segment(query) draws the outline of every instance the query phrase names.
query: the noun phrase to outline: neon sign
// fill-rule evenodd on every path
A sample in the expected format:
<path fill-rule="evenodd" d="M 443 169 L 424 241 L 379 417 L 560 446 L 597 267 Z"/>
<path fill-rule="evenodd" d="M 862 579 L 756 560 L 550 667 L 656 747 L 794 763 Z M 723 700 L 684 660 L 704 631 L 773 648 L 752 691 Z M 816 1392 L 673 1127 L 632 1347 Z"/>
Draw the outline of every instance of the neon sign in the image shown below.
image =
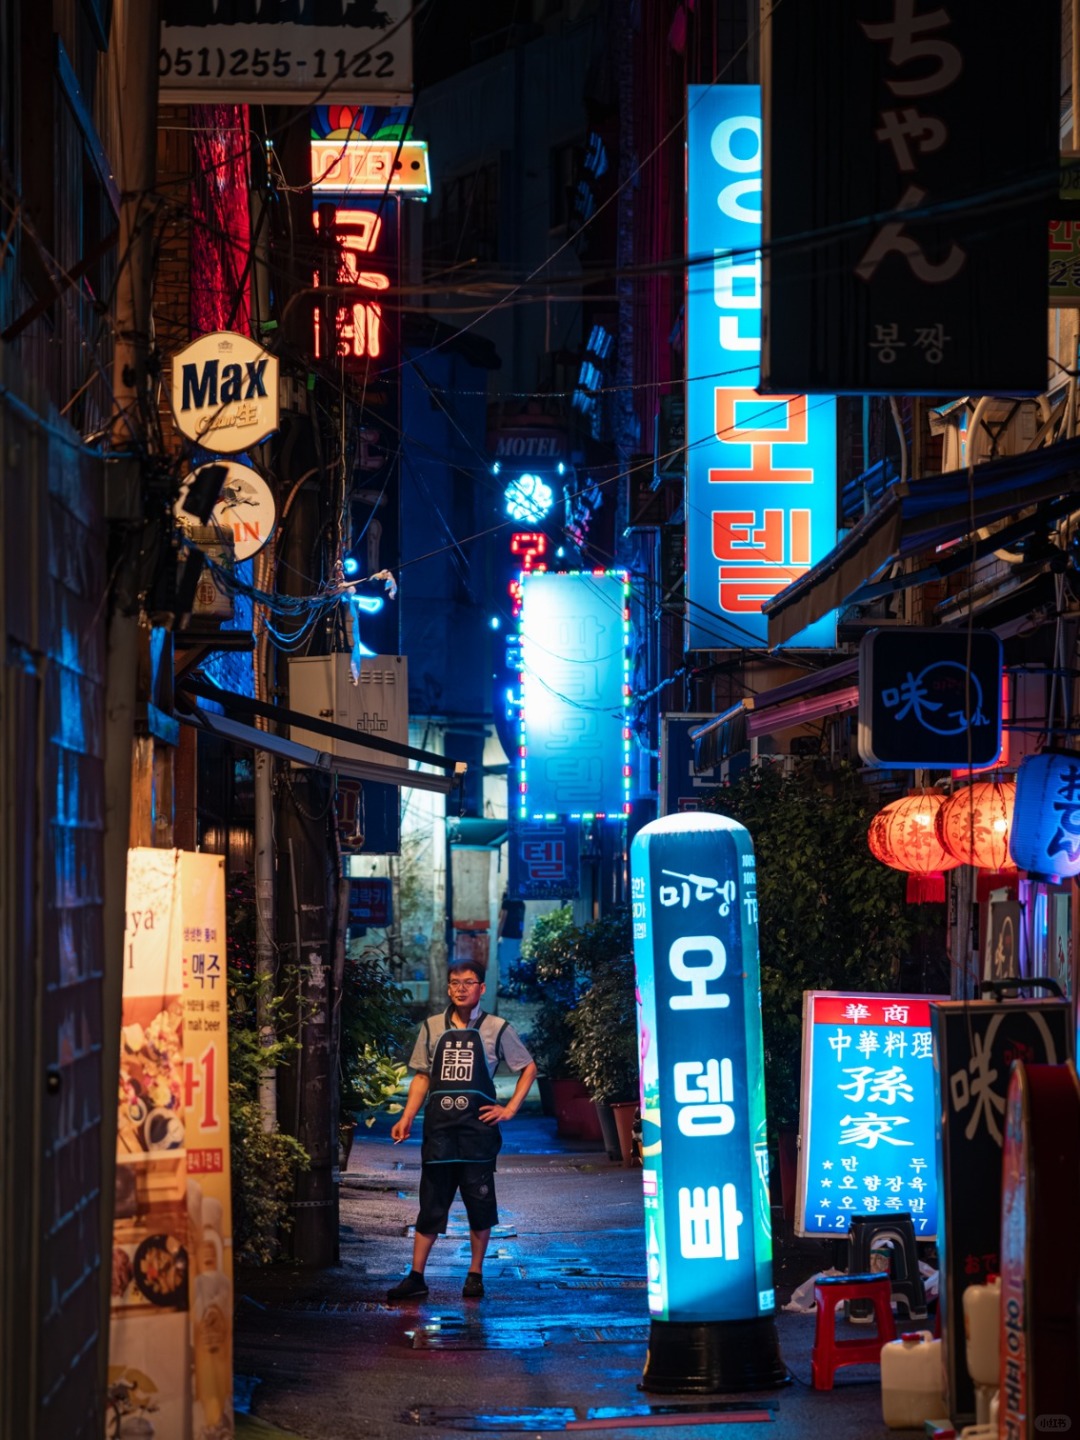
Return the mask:
<path fill-rule="evenodd" d="M 711 264 L 694 264 L 689 270 L 687 314 L 687 552 L 688 648 L 705 649 L 766 644 L 768 628 L 760 607 L 834 548 L 836 524 L 836 406 L 834 397 L 759 395 L 761 335 L 761 211 L 762 161 L 759 87 L 714 85 L 688 87 L 688 253 L 693 257 L 714 256 Z M 822 646 L 835 642 L 835 621 L 829 616 L 803 632 L 794 644 Z"/>
<path fill-rule="evenodd" d="M 336 278 L 337 283 L 356 287 L 363 297 L 337 306 L 333 337 L 324 335 L 326 310 L 318 306 L 315 311 L 314 352 L 317 358 L 334 355 L 354 363 L 383 358 L 387 347 L 387 331 L 382 304 L 374 297 L 387 291 L 391 284 L 386 265 L 379 261 L 391 250 L 389 216 L 392 212 L 389 206 L 383 210 L 321 206 L 314 215 L 316 231 L 331 231 L 340 247 Z M 332 217 L 330 226 L 323 219 L 328 210 Z M 315 284 L 320 284 L 320 272 L 315 272 Z"/>
<path fill-rule="evenodd" d="M 521 573 L 520 650 L 521 700 L 518 778 L 518 818 L 522 820 L 621 819 L 630 810 L 630 731 L 626 717 L 629 700 L 629 587 L 625 571 L 551 572 L 534 568 Z"/>

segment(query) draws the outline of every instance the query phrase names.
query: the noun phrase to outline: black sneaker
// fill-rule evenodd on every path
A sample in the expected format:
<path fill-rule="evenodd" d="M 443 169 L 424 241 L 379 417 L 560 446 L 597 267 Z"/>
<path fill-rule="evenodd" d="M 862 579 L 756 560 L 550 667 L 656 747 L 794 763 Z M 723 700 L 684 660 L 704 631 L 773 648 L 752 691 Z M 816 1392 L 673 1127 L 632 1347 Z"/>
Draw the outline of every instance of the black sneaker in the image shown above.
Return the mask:
<path fill-rule="evenodd" d="M 463 1298 L 483 1298 L 485 1293 L 481 1272 L 468 1271 L 462 1293 Z"/>
<path fill-rule="evenodd" d="M 387 1292 L 387 1300 L 393 1302 L 405 1299 L 419 1298 L 428 1294 L 428 1288 L 423 1274 L 411 1269 L 408 1274 L 394 1287 Z"/>

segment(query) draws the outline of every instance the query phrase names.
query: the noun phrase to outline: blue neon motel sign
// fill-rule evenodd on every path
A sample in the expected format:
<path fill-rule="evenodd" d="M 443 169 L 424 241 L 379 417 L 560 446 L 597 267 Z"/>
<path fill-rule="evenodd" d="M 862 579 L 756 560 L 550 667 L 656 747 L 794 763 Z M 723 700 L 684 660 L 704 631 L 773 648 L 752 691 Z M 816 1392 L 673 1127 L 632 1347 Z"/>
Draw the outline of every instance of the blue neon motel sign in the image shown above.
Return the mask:
<path fill-rule="evenodd" d="M 836 538 L 836 398 L 760 394 L 762 141 L 760 87 L 715 85 L 688 87 L 687 314 L 687 647 L 695 650 L 767 644 L 767 622 L 760 607 L 832 551 Z M 810 626 L 790 643 L 797 646 L 833 646 L 836 620 L 830 615 Z"/>
<path fill-rule="evenodd" d="M 555 572 L 531 570 L 521 573 L 519 626 L 521 674 L 518 819 L 532 821 L 563 818 L 621 820 L 630 808 L 630 732 L 627 713 L 630 693 L 629 585 L 624 571 Z"/>
<path fill-rule="evenodd" d="M 649 1311 L 658 1320 L 701 1322 L 756 1319 L 774 1312 L 763 1062 L 755 856 L 748 831 L 732 819 L 705 812 L 689 812 L 652 821 L 637 834 L 631 846 L 631 889 L 634 954 L 638 989 L 644 1193 Z"/>
<path fill-rule="evenodd" d="M 910 1212 L 917 1239 L 935 1239 L 938 1229 L 938 1171 L 935 1132 L 935 1079 L 930 1012 L 931 997 L 874 993 L 806 992 L 804 996 L 801 1125 L 796 1230 L 800 1235 L 846 1235 L 852 1214 L 879 1215 Z"/>

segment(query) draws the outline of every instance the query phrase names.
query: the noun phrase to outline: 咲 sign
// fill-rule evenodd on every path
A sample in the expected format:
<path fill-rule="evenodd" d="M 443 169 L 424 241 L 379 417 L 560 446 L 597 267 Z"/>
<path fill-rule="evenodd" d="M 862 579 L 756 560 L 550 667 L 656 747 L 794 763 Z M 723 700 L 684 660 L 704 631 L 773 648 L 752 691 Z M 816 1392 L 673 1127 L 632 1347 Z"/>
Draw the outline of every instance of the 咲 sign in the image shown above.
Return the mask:
<path fill-rule="evenodd" d="M 630 767 L 628 585 L 624 571 L 552 572 L 533 570 L 521 573 L 520 647 L 522 696 L 518 775 L 518 818 L 522 820 L 620 818 L 629 810 Z"/>
<path fill-rule="evenodd" d="M 1001 1274 L 1002 1162 L 1011 1061 L 1021 1058 L 1026 1064 L 1057 1065 L 1073 1058 L 1073 1022 L 1068 1001 L 948 1001 L 931 1003 L 931 1024 L 938 1077 L 939 1163 L 942 1214 L 938 1238 L 946 1398 L 954 1421 L 974 1417 L 975 1390 L 965 1364 L 963 1292 L 970 1284 L 984 1283 L 989 1274 Z"/>
<path fill-rule="evenodd" d="M 803 1012 L 802 1099 L 796 1230 L 799 1235 L 846 1235 L 852 1215 L 910 1213 L 917 1239 L 935 1238 L 938 1225 L 938 1193 L 935 1136 L 935 1083 L 928 997 L 873 993 L 805 992 Z"/>
<path fill-rule="evenodd" d="M 758 394 L 762 337 L 761 231 L 762 153 L 760 94 L 757 86 L 689 86 L 687 232 L 690 257 L 686 314 L 687 340 L 687 645 L 691 650 L 766 645 L 768 626 L 761 607 L 833 549 L 836 536 L 836 408 L 834 399 Z M 829 615 L 791 642 L 802 647 L 834 644 L 834 618 Z"/>
<path fill-rule="evenodd" d="M 655 1322 L 769 1321 L 774 1311 L 758 947 L 757 882 L 753 845 L 745 828 L 724 816 L 701 812 L 664 817 L 642 827 L 631 847 L 632 928 L 638 995 L 648 1308 Z M 666 1350 L 654 1325 L 644 1386 Z"/>
<path fill-rule="evenodd" d="M 858 750 L 865 764 L 896 768 L 986 767 L 994 764 L 1001 750 L 1002 643 L 993 631 L 946 630 L 940 627 L 900 627 L 872 631 L 860 642 Z"/>
<path fill-rule="evenodd" d="M 378 0 L 378 5 L 357 0 L 196 0 L 163 0 L 159 73 L 161 99 L 167 103 L 210 103 L 216 95 L 233 103 L 277 103 L 310 106 L 338 96 L 354 103 L 405 103 L 412 95 L 412 0 Z"/>
<path fill-rule="evenodd" d="M 171 389 L 173 420 L 182 435 L 218 453 L 237 453 L 261 442 L 279 427 L 278 359 L 245 336 L 231 332 L 216 332 L 197 339 L 173 357 Z"/>
<path fill-rule="evenodd" d="M 1017 14 L 1010 0 L 953 0 L 937 6 L 906 0 L 846 0 L 844 4 L 774 4 L 763 28 L 763 73 L 767 96 L 766 325 L 762 364 L 763 389 L 837 393 L 970 394 L 1034 394 L 1046 389 L 1046 234 L 1058 168 L 1060 14 L 1052 3 L 1026 9 L 1022 47 L 1000 43 Z"/>

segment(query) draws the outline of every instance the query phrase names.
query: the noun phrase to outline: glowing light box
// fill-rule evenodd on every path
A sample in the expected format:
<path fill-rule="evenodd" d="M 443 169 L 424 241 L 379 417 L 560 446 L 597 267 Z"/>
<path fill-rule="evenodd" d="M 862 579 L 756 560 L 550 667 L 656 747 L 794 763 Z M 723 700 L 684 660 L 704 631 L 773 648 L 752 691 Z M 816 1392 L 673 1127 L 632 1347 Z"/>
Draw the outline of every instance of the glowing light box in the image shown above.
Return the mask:
<path fill-rule="evenodd" d="M 518 819 L 535 821 L 563 817 L 621 819 L 630 807 L 630 733 L 626 716 L 629 693 L 629 621 L 627 576 L 621 571 L 563 572 L 527 571 L 521 575 L 520 644 L 522 694 L 518 778 L 519 790 Z"/>
<path fill-rule="evenodd" d="M 688 87 L 687 144 L 687 234 L 688 238 L 686 467 L 687 471 L 687 646 L 692 650 L 766 644 L 768 624 L 761 607 L 830 552 L 836 540 L 836 398 L 759 394 L 761 339 L 762 140 L 760 88 L 755 85 L 719 85 Z M 835 643 L 835 616 L 830 614 L 793 639 L 793 646 L 830 646 Z"/>
<path fill-rule="evenodd" d="M 935 1239 L 938 1227 L 938 1171 L 935 1135 L 935 1084 L 929 1003 L 944 997 L 828 992 L 805 992 L 803 1022 L 803 1074 L 796 1230 L 801 1235 L 836 1235 L 848 1232 L 850 1215 L 910 1212 L 917 1239 Z"/>
<path fill-rule="evenodd" d="M 649 1311 L 656 1322 L 770 1322 L 775 1307 L 765 1116 L 755 856 L 748 831 L 732 819 L 705 812 L 689 812 L 652 821 L 637 834 L 630 849 L 633 939 L 639 1006 L 643 1168 Z"/>

